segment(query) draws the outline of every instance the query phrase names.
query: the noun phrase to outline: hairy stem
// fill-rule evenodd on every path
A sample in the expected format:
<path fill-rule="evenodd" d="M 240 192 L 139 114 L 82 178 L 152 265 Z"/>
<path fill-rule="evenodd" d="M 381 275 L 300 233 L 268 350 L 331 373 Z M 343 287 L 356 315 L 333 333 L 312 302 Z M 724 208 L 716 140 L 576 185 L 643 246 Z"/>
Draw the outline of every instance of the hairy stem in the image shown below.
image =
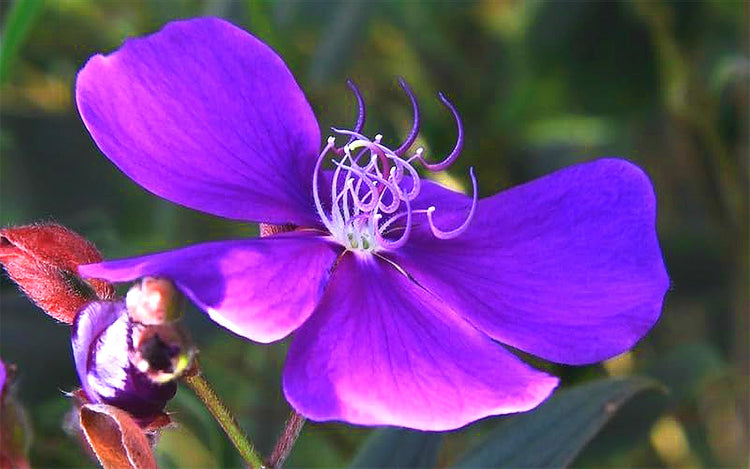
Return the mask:
<path fill-rule="evenodd" d="M 305 418 L 293 410 L 290 415 L 285 424 L 284 428 L 279 436 L 268 463 L 271 468 L 276 469 L 280 469 L 289 455 L 300 433 L 305 422 Z"/>
<path fill-rule="evenodd" d="M 183 381 L 191 389 L 207 408 L 216 421 L 217 421 L 249 467 L 255 469 L 261 469 L 265 467 L 262 459 L 253 446 L 242 429 L 227 408 L 219 398 L 202 375 L 198 372 L 189 376 L 184 376 Z"/>

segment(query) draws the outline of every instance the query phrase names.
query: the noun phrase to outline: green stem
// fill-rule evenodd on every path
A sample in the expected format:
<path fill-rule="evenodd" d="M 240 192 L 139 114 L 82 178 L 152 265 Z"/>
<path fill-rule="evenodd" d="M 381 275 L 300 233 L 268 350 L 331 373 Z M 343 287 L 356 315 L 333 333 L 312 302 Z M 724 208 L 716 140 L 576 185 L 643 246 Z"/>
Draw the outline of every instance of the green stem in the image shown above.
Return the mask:
<path fill-rule="evenodd" d="M 265 467 L 263 461 L 235 419 L 210 386 L 208 382 L 202 377 L 199 372 L 191 376 L 185 376 L 183 380 L 203 403 L 225 432 L 228 437 L 250 468 L 257 469 L 261 469 Z"/>

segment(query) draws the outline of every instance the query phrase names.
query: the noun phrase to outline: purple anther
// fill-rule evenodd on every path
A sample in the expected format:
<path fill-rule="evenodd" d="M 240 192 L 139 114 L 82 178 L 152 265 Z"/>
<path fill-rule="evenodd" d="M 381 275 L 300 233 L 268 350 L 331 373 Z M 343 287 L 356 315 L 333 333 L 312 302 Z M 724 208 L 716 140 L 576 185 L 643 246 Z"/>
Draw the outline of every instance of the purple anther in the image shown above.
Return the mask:
<path fill-rule="evenodd" d="M 383 148 L 378 145 L 380 141 L 376 141 L 376 142 L 368 147 L 369 150 L 377 156 L 381 164 L 381 173 L 384 178 L 387 178 L 390 173 L 390 162 L 383 149 Z"/>
<path fill-rule="evenodd" d="M 358 182 L 361 181 L 367 186 L 367 192 L 374 194 L 379 194 L 380 190 L 372 180 L 373 178 L 359 168 L 347 165 L 343 163 L 333 160 L 334 165 L 350 172 L 357 176 Z M 373 197 L 371 201 L 366 203 L 361 202 L 366 196 L 360 197 L 353 188 L 349 193 L 355 206 L 360 210 L 365 211 L 370 211 L 374 209 L 378 202 L 377 198 Z M 346 197 L 343 201 L 347 201 Z M 347 190 L 345 186 L 345 191 Z"/>
<path fill-rule="evenodd" d="M 321 166 L 326 154 L 334 148 L 335 138 L 331 136 L 327 139 L 327 143 L 321 152 L 316 162 L 313 174 L 313 197 L 318 215 L 323 223 L 329 231 L 332 229 L 332 222 L 325 213 L 320 198 L 318 186 L 319 175 L 321 171 Z M 335 185 L 331 188 L 335 193 L 336 189 Z"/>
<path fill-rule="evenodd" d="M 403 198 L 401 191 L 397 184 L 391 182 L 385 179 L 379 178 L 378 179 L 391 195 L 391 202 L 384 205 L 383 198 L 386 192 L 381 186 L 381 191 L 379 195 L 378 209 L 382 212 L 388 214 L 394 213 L 399 207 Z"/>
<path fill-rule="evenodd" d="M 410 191 L 405 191 L 405 196 L 411 200 L 415 199 L 419 193 L 421 184 L 419 176 L 417 172 L 413 166 L 401 160 L 396 160 L 396 167 L 399 168 L 400 172 L 398 176 L 397 181 L 403 180 L 404 170 L 405 167 L 411 178 L 412 183 L 412 187 Z"/>
<path fill-rule="evenodd" d="M 357 133 L 361 132 L 365 122 L 366 116 L 366 108 L 363 96 L 358 88 L 355 83 L 351 79 L 347 79 L 347 85 L 353 93 L 357 102 L 359 110 L 358 115 L 357 121 L 355 125 L 354 132 Z M 355 137 L 350 137 L 350 143 L 354 138 Z"/>
<path fill-rule="evenodd" d="M 429 225 L 434 236 L 439 239 L 450 239 L 460 235 L 467 230 L 475 214 L 478 203 L 478 192 L 477 181 L 475 176 L 473 166 L 469 170 L 473 188 L 472 204 L 468 215 L 464 222 L 458 227 L 452 230 L 444 231 L 438 228 L 434 223 L 433 214 L 435 210 L 435 206 L 430 206 L 426 212 Z"/>
<path fill-rule="evenodd" d="M 403 246 L 409 238 L 412 227 L 412 211 L 409 199 L 404 199 L 405 207 L 404 213 L 406 214 L 406 222 L 404 226 L 404 231 L 399 238 L 394 241 L 392 241 L 384 237 L 378 229 L 374 232 L 379 245 L 387 249 L 397 249 Z"/>
<path fill-rule="evenodd" d="M 394 152 L 397 155 L 401 156 L 409 149 L 416 139 L 419 131 L 420 123 L 420 113 L 417 100 L 412 90 L 403 78 L 399 77 L 398 81 L 401 87 L 410 99 L 413 110 L 413 125 L 408 135 L 405 140 Z"/>
<path fill-rule="evenodd" d="M 440 100 L 444 106 L 448 108 L 453 115 L 457 126 L 457 141 L 452 151 L 442 162 L 433 164 L 426 162 L 420 154 L 419 159 L 425 168 L 430 171 L 441 171 L 447 169 L 457 158 L 462 150 L 464 139 L 464 135 L 462 123 L 459 113 L 455 107 L 445 96 L 441 91 L 438 95 Z"/>

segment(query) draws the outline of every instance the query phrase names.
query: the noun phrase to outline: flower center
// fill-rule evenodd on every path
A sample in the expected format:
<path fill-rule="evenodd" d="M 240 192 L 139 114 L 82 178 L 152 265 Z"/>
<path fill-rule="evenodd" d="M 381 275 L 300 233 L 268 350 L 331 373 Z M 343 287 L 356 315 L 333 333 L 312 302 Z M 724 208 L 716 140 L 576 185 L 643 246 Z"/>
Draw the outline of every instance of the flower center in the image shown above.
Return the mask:
<path fill-rule="evenodd" d="M 415 116 L 413 127 L 405 142 L 394 151 L 381 143 L 382 136 L 378 135 L 372 140 L 359 133 L 364 123 L 364 103 L 361 95 L 354 85 L 349 82 L 360 106 L 359 119 L 354 130 L 332 130 L 349 139 L 343 147 L 335 147 L 335 137 L 331 136 L 318 157 L 313 178 L 313 189 L 316 206 L 320 218 L 334 239 L 349 250 L 369 252 L 398 249 L 407 242 L 416 217 L 425 216 L 433 235 L 441 239 L 449 239 L 458 236 L 467 229 L 474 215 L 477 204 L 477 182 L 472 168 L 470 174 L 473 186 L 473 201 L 468 215 L 464 222 L 455 229 L 444 231 L 435 225 L 433 217 L 435 206 L 424 209 L 412 209 L 412 202 L 419 197 L 422 183 L 413 163 L 418 160 L 428 171 L 440 171 L 451 165 L 462 149 L 463 135 L 460 118 L 451 103 L 441 94 L 440 99 L 453 114 L 458 126 L 458 140 L 453 150 L 441 163 L 429 164 L 423 158 L 423 148 L 419 148 L 410 156 L 403 155 L 416 138 L 419 122 L 419 111 L 413 93 L 402 80 L 402 86 L 412 102 Z M 327 210 L 320 199 L 319 186 L 322 179 L 330 183 L 331 191 L 330 205 Z M 321 175 L 322 162 L 329 153 L 335 156 L 331 159 L 336 169 Z"/>

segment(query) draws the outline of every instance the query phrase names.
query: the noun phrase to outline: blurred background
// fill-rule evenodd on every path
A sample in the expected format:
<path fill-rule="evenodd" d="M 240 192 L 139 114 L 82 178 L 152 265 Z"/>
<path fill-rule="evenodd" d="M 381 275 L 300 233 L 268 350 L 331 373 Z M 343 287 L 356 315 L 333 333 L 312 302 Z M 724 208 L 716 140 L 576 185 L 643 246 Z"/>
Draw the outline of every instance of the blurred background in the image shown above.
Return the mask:
<path fill-rule="evenodd" d="M 91 54 L 115 50 L 124 38 L 154 32 L 170 19 L 207 15 L 226 17 L 268 43 L 284 58 L 307 95 L 323 128 L 352 124 L 357 110 L 344 82 L 349 76 L 359 84 L 369 105 L 366 134 L 382 133 L 387 143 L 399 142 L 410 128 L 411 110 L 395 79 L 403 75 L 419 96 L 423 112 L 421 143 L 431 155 L 447 152 L 454 145 L 454 123 L 435 97 L 444 90 L 461 112 L 467 133 L 464 154 L 443 182 L 466 186 L 468 166 L 476 166 L 482 196 L 570 165 L 604 156 L 621 156 L 641 165 L 652 178 L 659 202 L 658 229 L 672 285 L 659 323 L 633 351 L 602 365 L 582 368 L 547 366 L 567 387 L 604 375 L 642 375 L 654 377 L 670 390 L 659 412 L 635 406 L 630 421 L 608 426 L 572 464 L 577 467 L 748 467 L 749 327 L 748 284 L 748 105 L 750 101 L 750 62 L 748 56 L 748 2 L 738 0 L 569 2 L 492 0 L 459 2 L 259 1 L 219 0 L 105 1 L 85 0 L 1 1 L 2 37 L 0 63 L 0 225 L 58 221 L 91 239 L 108 258 L 144 253 L 207 240 L 257 235 L 257 227 L 214 218 L 169 203 L 148 194 L 123 175 L 100 154 L 77 115 L 73 99 L 74 76 Z M 18 366 L 17 394 L 28 410 L 33 429 L 32 464 L 36 467 L 96 467 L 65 428 L 71 402 L 62 395 L 78 386 L 69 347 L 69 331 L 30 304 L 4 275 L 1 281 L 0 357 Z M 286 343 L 267 346 L 248 343 L 212 323 L 194 308 L 188 315 L 188 324 L 199 346 L 206 375 L 262 450 L 268 452 L 289 410 L 279 388 Z M 164 467 L 240 465 L 233 449 L 190 392 L 182 388 L 169 408 L 183 425 L 162 435 L 158 455 Z M 293 453 L 289 465 L 345 466 L 370 430 L 341 424 L 309 424 Z M 447 465 L 503 418 L 494 418 L 446 436 L 437 464 Z"/>

